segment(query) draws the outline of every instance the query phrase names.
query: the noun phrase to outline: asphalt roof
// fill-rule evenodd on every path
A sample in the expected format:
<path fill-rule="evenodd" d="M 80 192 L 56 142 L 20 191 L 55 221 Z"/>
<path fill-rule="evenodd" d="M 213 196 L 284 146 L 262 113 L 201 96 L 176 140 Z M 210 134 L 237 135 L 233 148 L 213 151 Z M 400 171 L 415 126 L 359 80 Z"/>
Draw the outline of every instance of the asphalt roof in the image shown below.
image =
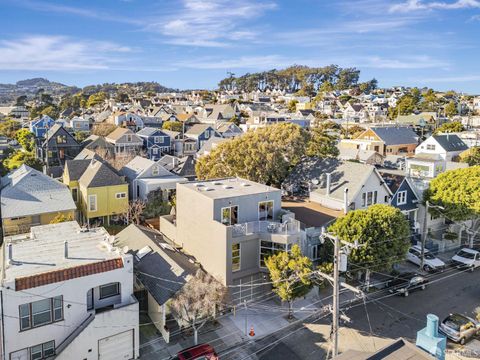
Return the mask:
<path fill-rule="evenodd" d="M 395 145 L 414 144 L 418 144 L 418 135 L 411 129 L 407 127 L 402 127 L 390 126 L 388 127 L 371 127 L 370 129 L 376 133 L 382 140 L 386 145 Z"/>
<path fill-rule="evenodd" d="M 200 268 L 193 259 L 176 249 L 156 230 L 132 224 L 115 236 L 116 238 L 115 246 L 122 248 L 128 246 L 128 252 L 134 255 L 134 267 L 137 278 L 144 286 L 156 301 L 160 305 L 164 304 L 178 292 Z M 142 256 L 145 251 L 147 253 Z"/>
<path fill-rule="evenodd" d="M 82 159 L 80 160 L 67 160 L 66 163 L 65 167 L 65 171 L 67 171 L 70 181 L 75 181 L 79 180 L 91 162 L 91 159 Z"/>
<path fill-rule="evenodd" d="M 2 218 L 7 218 L 36 215 L 40 214 L 76 210 L 76 206 L 71 195 L 70 191 L 67 186 L 52 178 L 23 164 L 21 167 L 2 178 L 1 203 L 1 208 Z"/>
<path fill-rule="evenodd" d="M 463 151 L 468 149 L 468 147 L 463 141 L 461 138 L 454 134 L 444 134 L 442 135 L 433 135 L 433 137 L 440 145 L 440 146 L 448 152 L 457 151 Z"/>
<path fill-rule="evenodd" d="M 112 168 L 101 161 L 94 159 L 92 159 L 89 165 L 79 180 L 79 183 L 83 185 L 88 188 L 97 187 L 111 186 L 124 184 L 126 183 Z"/>

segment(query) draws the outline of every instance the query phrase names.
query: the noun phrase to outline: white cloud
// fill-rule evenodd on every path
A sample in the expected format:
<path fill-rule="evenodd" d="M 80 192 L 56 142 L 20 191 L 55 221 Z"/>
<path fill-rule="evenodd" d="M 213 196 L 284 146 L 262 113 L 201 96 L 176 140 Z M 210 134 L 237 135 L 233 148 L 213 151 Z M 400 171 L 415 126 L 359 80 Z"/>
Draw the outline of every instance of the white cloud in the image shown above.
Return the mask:
<path fill-rule="evenodd" d="M 0 70 L 28 70 L 39 71 L 50 70 L 55 71 L 109 69 L 114 64 L 119 62 L 122 54 L 132 52 L 131 48 L 115 44 L 110 42 L 90 41 L 77 41 L 64 36 L 48 36 L 37 35 L 33 36 L 27 36 L 12 40 L 6 40 L 0 41 Z"/>
<path fill-rule="evenodd" d="M 409 0 L 393 5 L 390 7 L 389 11 L 393 13 L 398 13 L 396 12 L 405 13 L 414 11 L 427 10 L 454 10 L 459 9 L 480 8 L 480 0 L 458 0 L 449 2 L 443 1 L 434 1 L 412 0 Z"/>
<path fill-rule="evenodd" d="M 372 57 L 358 58 L 358 67 L 372 68 L 385 69 L 416 69 L 439 68 L 446 68 L 450 65 L 447 62 L 436 60 L 428 56 L 414 56 L 398 58 L 385 58 L 378 56 L 370 56 Z"/>
<path fill-rule="evenodd" d="M 150 20 L 145 30 L 158 32 L 167 37 L 166 43 L 178 45 L 188 45 L 210 47 L 218 47 L 229 46 L 232 42 L 240 40 L 253 40 L 257 35 L 256 31 L 246 26 L 249 21 L 260 16 L 265 12 L 276 7 L 273 2 L 246 0 L 231 1 L 227 0 L 182 0 L 182 6 L 169 15 L 158 20 Z"/>
<path fill-rule="evenodd" d="M 460 75 L 458 76 L 440 77 L 430 78 L 420 79 L 416 79 L 414 80 L 425 82 L 438 83 L 442 83 L 463 82 L 473 82 L 480 81 L 480 75 L 468 75 L 464 76 Z"/>

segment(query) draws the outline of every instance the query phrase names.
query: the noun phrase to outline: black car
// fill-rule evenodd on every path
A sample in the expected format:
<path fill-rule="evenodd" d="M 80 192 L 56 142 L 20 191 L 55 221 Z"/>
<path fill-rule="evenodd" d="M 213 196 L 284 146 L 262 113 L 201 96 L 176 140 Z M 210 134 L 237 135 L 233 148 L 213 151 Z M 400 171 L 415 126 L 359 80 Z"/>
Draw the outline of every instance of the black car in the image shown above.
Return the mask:
<path fill-rule="evenodd" d="M 405 296 L 406 297 L 413 291 L 419 289 L 424 290 L 428 282 L 428 279 L 421 275 L 416 273 L 403 273 L 390 280 L 387 284 L 390 293 L 397 293 Z"/>

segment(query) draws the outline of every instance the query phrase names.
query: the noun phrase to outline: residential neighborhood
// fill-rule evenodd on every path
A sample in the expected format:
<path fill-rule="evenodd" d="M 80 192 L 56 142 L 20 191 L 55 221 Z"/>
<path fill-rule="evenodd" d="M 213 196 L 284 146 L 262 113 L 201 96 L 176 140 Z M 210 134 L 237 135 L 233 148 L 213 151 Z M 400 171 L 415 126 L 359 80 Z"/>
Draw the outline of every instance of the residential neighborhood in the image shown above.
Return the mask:
<path fill-rule="evenodd" d="M 453 42 L 459 31 L 478 32 L 479 1 L 370 1 L 293 5 L 286 2 L 183 0 L 175 4 L 141 4 L 138 0 L 107 4 L 62 4 L 34 1 L 0 4 L 7 14 L 21 14 L 20 25 L 4 20 L 13 30 L 38 34 L 14 40 L 0 37 L 0 90 L 0 360 L 72 359 L 77 360 L 307 360 L 431 360 L 480 359 L 480 90 L 476 68 L 456 58 L 456 51 L 477 59 L 475 39 Z M 456 45 L 448 60 L 436 51 L 445 41 Z M 373 55 L 378 50 L 397 47 L 394 54 Z M 80 40 L 77 27 L 90 37 L 88 42 Z M 457 30 L 436 28 L 446 22 Z M 262 55 L 251 55 L 250 50 L 262 48 Z M 456 13 L 455 23 L 445 15 Z M 369 54 L 361 52 L 368 42 Z M 287 50 L 283 56 L 275 48 Z"/>

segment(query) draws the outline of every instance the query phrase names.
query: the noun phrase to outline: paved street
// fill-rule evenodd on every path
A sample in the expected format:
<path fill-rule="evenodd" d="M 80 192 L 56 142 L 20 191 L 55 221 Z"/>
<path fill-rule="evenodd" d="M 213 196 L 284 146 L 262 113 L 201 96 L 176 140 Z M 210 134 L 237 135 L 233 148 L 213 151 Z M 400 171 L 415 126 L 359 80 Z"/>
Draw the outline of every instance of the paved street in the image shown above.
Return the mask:
<path fill-rule="evenodd" d="M 377 350 L 388 343 L 393 339 L 401 337 L 414 341 L 417 331 L 425 326 L 427 313 L 434 313 L 442 319 L 450 313 L 455 312 L 473 315 L 475 308 L 480 306 L 480 271 L 462 273 L 455 269 L 448 269 L 443 273 L 436 274 L 431 277 L 431 283 L 426 290 L 413 293 L 408 297 L 392 296 L 385 294 L 375 301 L 369 300 L 365 307 L 362 303 L 344 311 L 352 320 L 350 324 L 344 324 L 340 332 L 340 350 L 353 349 L 368 351 Z M 235 355 L 235 351 L 226 352 L 222 359 L 228 359 L 245 360 L 250 359 L 275 360 L 324 358 L 329 345 L 327 341 L 330 329 L 329 323 L 330 317 L 318 320 L 311 318 L 303 323 L 265 338 L 258 342 L 249 344 L 241 348 L 241 356 Z M 452 353 L 447 354 L 447 358 L 455 359 L 462 358 L 462 354 L 470 353 L 471 358 L 474 350 L 480 350 L 480 341 L 474 340 L 463 347 L 449 343 L 448 348 Z"/>

